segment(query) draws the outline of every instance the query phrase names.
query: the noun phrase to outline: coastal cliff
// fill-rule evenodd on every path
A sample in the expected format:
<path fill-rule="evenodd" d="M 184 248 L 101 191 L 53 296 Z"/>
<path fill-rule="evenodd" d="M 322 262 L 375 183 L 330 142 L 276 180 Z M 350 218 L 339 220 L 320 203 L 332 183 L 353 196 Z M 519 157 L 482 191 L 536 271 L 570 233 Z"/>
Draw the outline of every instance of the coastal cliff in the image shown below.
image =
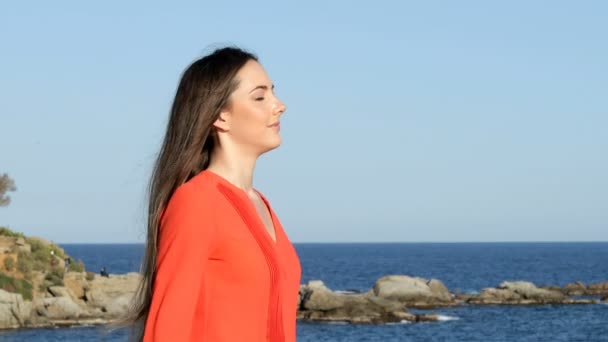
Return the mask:
<path fill-rule="evenodd" d="M 41 238 L 29 237 L 0 226 L 0 329 L 57 326 L 86 324 L 103 324 L 108 323 L 122 316 L 128 308 L 139 283 L 140 276 L 136 273 L 103 276 L 86 271 L 83 261 L 75 260 L 56 244 Z"/>

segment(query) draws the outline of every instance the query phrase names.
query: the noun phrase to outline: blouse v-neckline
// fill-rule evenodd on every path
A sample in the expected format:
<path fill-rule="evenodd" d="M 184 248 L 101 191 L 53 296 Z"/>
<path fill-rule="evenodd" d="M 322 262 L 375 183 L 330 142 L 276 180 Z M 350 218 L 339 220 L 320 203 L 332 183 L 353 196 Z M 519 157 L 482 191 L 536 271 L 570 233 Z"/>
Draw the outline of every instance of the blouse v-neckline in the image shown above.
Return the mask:
<path fill-rule="evenodd" d="M 271 218 L 272 228 L 274 231 L 275 239 L 273 239 L 270 233 L 267 229 L 263 219 L 257 209 L 255 204 L 246 192 L 222 176 L 210 170 L 204 170 L 203 172 L 218 180 L 218 181 L 231 189 L 241 197 L 241 200 L 245 202 L 248 209 L 254 213 L 258 226 L 262 228 L 263 234 L 273 248 L 276 248 L 280 242 L 280 237 L 278 225 L 275 215 L 269 203 L 265 197 L 261 192 L 254 188 L 253 189 L 259 196 L 267 209 Z"/>

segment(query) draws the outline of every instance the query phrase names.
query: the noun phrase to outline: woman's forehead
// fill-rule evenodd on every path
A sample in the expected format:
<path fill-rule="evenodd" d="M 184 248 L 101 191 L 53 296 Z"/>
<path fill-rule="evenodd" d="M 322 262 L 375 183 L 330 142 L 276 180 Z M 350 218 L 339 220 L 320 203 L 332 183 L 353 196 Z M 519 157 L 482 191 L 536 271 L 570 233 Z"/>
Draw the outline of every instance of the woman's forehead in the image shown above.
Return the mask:
<path fill-rule="evenodd" d="M 250 60 L 238 71 L 236 76 L 239 81 L 239 89 L 249 91 L 259 86 L 265 86 L 269 88 L 272 86 L 272 83 L 263 67 L 256 61 Z"/>

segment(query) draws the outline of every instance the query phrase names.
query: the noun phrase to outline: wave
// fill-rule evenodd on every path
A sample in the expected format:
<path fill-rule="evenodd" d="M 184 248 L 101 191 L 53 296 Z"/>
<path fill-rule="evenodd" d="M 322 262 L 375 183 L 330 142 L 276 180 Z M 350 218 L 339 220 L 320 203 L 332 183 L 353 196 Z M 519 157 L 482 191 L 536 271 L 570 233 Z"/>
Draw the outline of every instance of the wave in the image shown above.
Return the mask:
<path fill-rule="evenodd" d="M 454 316 L 442 315 L 438 315 L 438 321 L 445 321 L 458 320 L 461 318 Z"/>

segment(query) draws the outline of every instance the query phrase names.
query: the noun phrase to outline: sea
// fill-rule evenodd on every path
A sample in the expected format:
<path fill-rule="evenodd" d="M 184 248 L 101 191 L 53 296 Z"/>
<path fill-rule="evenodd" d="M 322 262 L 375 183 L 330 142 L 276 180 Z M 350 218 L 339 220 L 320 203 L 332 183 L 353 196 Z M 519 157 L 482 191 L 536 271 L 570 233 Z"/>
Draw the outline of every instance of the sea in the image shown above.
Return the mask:
<path fill-rule="evenodd" d="M 310 243 L 295 244 L 302 266 L 302 284 L 312 280 L 323 280 L 331 290 L 365 291 L 372 287 L 377 279 L 385 275 L 398 274 L 440 279 L 450 290 L 475 293 L 486 287 L 496 287 L 503 281 L 527 280 L 539 285 L 564 285 L 577 281 L 589 284 L 608 281 L 608 242 L 583 242 L 569 243 L 537 242 L 519 243 Z M 297 342 L 326 341 L 538 341 L 608 341 L 608 304 L 593 304 L 589 305 L 483 306 L 464 305 L 459 307 L 427 310 L 409 310 L 416 313 L 437 313 L 442 319 L 436 322 L 371 325 L 357 325 L 297 322 Z M 138 272 L 143 252 L 143 244 L 61 244 L 67 253 L 85 263 L 87 270 L 97 272 L 104 266 L 111 273 Z M 121 330 L 109 332 L 98 326 L 0 331 L 0 341 L 127 341 L 127 331 Z"/>

